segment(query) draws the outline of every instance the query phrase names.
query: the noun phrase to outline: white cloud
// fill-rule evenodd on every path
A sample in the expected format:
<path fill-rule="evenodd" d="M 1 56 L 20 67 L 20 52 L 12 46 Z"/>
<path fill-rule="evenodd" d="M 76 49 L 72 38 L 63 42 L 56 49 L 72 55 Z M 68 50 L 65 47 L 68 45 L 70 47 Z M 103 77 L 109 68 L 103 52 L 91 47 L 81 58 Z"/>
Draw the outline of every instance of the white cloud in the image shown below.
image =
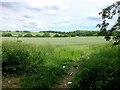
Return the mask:
<path fill-rule="evenodd" d="M 92 21 L 100 21 L 101 19 L 101 17 L 98 12 L 95 12 L 91 13 L 91 14 L 86 16 L 81 19 L 85 20 L 86 19 Z"/>
<path fill-rule="evenodd" d="M 0 26 L 2 29 L 3 31 L 4 29 L 6 30 L 15 29 L 13 30 L 19 29 L 17 28 L 19 27 L 14 24 L 3 24 Z"/>
<path fill-rule="evenodd" d="M 58 0 L 38 0 L 32 1 L 34 0 L 25 0 L 25 3 L 29 4 L 31 7 L 43 7 L 48 6 L 49 7 L 53 5 L 59 5 L 60 3 L 60 1 Z"/>
<path fill-rule="evenodd" d="M 57 11 L 55 10 L 47 10 L 47 15 L 53 15 L 57 14 Z"/>
<path fill-rule="evenodd" d="M 15 27 L 13 28 L 14 25 L 16 25 L 18 29 L 25 29 L 36 30 L 43 29 L 48 30 L 50 26 L 51 27 L 64 27 L 71 28 L 72 25 L 74 28 L 75 29 L 79 27 L 83 25 L 84 26 L 91 25 L 91 27 L 93 27 L 98 23 L 99 17 L 98 13 L 102 10 L 101 9 L 111 4 L 117 0 L 1 0 L 1 2 L 6 2 L 6 7 L 2 8 L 2 20 L 1 20 L 3 24 L 9 24 L 8 26 L 6 25 L 4 26 L 7 27 L 12 27 L 9 29 L 15 29 Z M 14 6 L 12 6 L 8 5 L 10 4 Z M 13 3 L 13 2 L 17 2 L 18 3 Z M 13 25 L 13 26 L 11 25 L 12 23 Z M 80 26 L 78 26 L 79 24 Z M 0 28 L 1 30 L 1 26 Z M 12 3 L 9 3 L 10 2 Z M 8 7 L 10 8 L 7 8 Z"/>
<path fill-rule="evenodd" d="M 72 17 L 66 16 L 64 18 L 63 16 L 63 21 L 68 21 L 72 20 Z"/>
<path fill-rule="evenodd" d="M 61 27 L 59 26 L 64 27 L 70 26 L 69 25 L 69 23 L 55 23 L 53 24 L 48 24 L 48 27 L 58 27 L 56 26 Z"/>

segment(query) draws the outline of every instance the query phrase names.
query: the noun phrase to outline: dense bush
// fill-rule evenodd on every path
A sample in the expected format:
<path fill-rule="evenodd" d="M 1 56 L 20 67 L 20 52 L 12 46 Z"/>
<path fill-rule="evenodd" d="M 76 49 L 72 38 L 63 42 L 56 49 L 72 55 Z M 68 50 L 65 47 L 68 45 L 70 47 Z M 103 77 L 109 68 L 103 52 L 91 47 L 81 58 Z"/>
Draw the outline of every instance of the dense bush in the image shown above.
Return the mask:
<path fill-rule="evenodd" d="M 70 35 L 71 37 L 75 37 L 76 36 L 75 33 L 71 33 Z"/>
<path fill-rule="evenodd" d="M 42 37 L 50 37 L 50 33 L 45 32 Z"/>
<path fill-rule="evenodd" d="M 23 46 L 25 45 L 22 45 L 18 42 L 9 42 L 11 41 L 7 42 L 9 41 L 6 41 L 2 42 L 2 64 L 3 68 L 2 66 L 3 72 L 4 74 L 4 72 L 7 73 L 17 74 L 21 74 L 26 71 L 23 70 L 25 70 L 24 67 L 26 60 L 27 59 L 29 54 L 25 47 Z"/>
<path fill-rule="evenodd" d="M 30 44 L 32 45 L 25 44 L 21 42 L 4 41 L 3 40 L 2 44 L 2 54 L 3 58 L 2 56 L 3 73 L 16 74 L 32 74 L 37 72 L 41 70 L 41 67 L 43 67 L 43 64 L 45 60 L 47 54 L 51 52 L 52 51 L 54 51 L 50 49 L 53 49 L 49 47 L 49 48 L 42 46 L 37 46 Z M 48 48 L 48 52 L 47 50 Z"/>
<path fill-rule="evenodd" d="M 58 33 L 57 33 L 53 36 L 56 37 L 60 37 Z"/>
<path fill-rule="evenodd" d="M 23 36 L 25 37 L 30 37 L 34 36 L 30 33 L 28 33 Z"/>
<path fill-rule="evenodd" d="M 2 37 L 11 37 L 13 35 L 10 33 L 2 33 Z"/>
<path fill-rule="evenodd" d="M 107 90 L 105 89 L 112 90 L 116 90 L 120 89 L 120 62 L 119 57 L 120 59 L 120 46 L 113 47 L 105 46 L 107 47 L 98 48 L 95 50 L 93 52 L 89 57 L 81 58 L 82 59 L 80 63 L 80 70 L 73 81 L 73 83 L 72 87 L 77 88 L 79 88 L 79 90 Z"/>

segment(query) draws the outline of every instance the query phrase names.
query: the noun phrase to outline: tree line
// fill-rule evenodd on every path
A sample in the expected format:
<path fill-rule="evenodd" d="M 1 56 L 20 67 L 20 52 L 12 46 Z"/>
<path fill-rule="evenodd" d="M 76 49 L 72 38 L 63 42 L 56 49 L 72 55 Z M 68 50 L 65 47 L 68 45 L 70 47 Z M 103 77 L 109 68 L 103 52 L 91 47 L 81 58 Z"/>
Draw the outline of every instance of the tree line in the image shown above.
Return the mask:
<path fill-rule="evenodd" d="M 84 30 L 79 30 L 67 32 L 57 31 L 41 31 L 39 32 L 35 35 L 31 34 L 33 33 L 29 31 L 17 31 L 19 30 L 15 31 L 15 32 L 19 32 L 19 34 L 16 36 L 19 37 L 75 37 L 79 36 L 77 37 L 84 36 L 99 36 L 97 35 L 102 36 L 106 35 L 103 33 L 98 32 L 100 31 L 84 31 L 86 30 L 82 31 Z M 14 37 L 14 34 L 13 36 L 12 31 L 6 31 L 8 32 L 3 32 L 2 35 L 2 37 Z M 112 34 L 113 36 L 117 34 L 117 31 L 116 31 Z M 20 32 L 24 32 L 25 34 L 24 35 L 21 33 Z M 42 32 L 42 36 L 41 34 Z M 54 35 L 51 35 L 52 34 Z"/>

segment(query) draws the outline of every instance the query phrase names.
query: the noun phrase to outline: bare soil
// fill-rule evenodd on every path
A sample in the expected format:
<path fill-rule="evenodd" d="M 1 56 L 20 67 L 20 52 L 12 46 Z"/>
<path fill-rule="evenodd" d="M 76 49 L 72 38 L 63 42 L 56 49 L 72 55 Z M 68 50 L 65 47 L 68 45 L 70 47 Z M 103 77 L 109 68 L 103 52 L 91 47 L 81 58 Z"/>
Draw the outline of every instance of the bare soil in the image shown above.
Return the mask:
<path fill-rule="evenodd" d="M 19 77 L 12 77 L 6 76 L 8 77 L 2 77 L 2 88 L 20 88 L 20 87 L 19 83 L 20 79 Z"/>
<path fill-rule="evenodd" d="M 66 76 L 64 76 L 61 78 L 60 79 L 58 82 L 58 84 L 54 87 L 59 88 L 70 88 L 70 86 L 72 83 L 72 81 L 74 78 L 79 69 L 78 70 L 79 66 L 78 64 L 80 64 L 78 62 L 74 62 L 72 66 L 70 68 Z"/>

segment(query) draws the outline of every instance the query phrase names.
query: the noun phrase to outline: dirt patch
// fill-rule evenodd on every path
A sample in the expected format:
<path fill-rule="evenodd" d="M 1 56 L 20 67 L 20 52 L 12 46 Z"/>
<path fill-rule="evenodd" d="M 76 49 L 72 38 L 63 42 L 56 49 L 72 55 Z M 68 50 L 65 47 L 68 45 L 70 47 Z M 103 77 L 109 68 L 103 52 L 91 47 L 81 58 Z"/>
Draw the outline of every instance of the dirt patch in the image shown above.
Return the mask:
<path fill-rule="evenodd" d="M 61 78 L 60 79 L 58 82 L 58 84 L 54 87 L 59 88 L 70 88 L 70 86 L 72 83 L 72 81 L 79 69 L 78 70 L 79 64 L 78 62 L 74 62 L 72 66 L 70 68 L 66 76 L 64 76 Z"/>
<path fill-rule="evenodd" d="M 2 88 L 20 88 L 19 81 L 20 83 L 20 78 L 18 77 L 2 77 Z"/>

